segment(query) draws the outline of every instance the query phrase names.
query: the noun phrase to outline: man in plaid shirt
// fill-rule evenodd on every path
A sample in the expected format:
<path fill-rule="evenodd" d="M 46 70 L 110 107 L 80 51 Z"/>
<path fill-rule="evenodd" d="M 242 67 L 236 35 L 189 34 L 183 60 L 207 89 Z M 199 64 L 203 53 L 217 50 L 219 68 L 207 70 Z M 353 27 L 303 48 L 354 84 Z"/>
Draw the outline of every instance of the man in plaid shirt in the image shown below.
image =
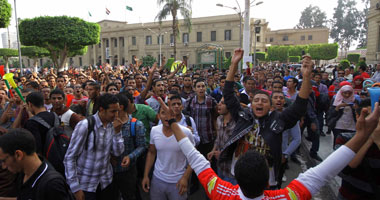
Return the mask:
<path fill-rule="evenodd" d="M 69 185 L 77 200 L 109 199 L 111 190 L 112 174 L 113 176 L 112 167 L 110 161 L 111 154 L 118 157 L 124 150 L 124 141 L 121 132 L 121 128 L 124 123 L 118 116 L 119 109 L 119 101 L 116 96 L 109 94 L 105 94 L 99 97 L 99 110 L 94 116 L 94 128 L 92 132 L 88 134 L 88 120 L 83 120 L 78 123 L 72 135 L 71 141 L 64 160 L 66 178 Z"/>

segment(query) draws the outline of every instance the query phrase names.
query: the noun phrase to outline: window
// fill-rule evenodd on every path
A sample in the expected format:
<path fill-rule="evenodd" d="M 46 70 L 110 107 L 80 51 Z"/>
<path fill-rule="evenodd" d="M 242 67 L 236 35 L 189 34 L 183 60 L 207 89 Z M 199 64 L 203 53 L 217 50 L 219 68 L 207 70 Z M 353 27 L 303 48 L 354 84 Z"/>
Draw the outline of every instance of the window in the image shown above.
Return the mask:
<path fill-rule="evenodd" d="M 69 65 L 73 65 L 74 63 L 72 56 L 69 60 Z"/>
<path fill-rule="evenodd" d="M 118 42 L 116 38 L 114 38 L 114 47 L 117 47 L 117 42 Z"/>
<path fill-rule="evenodd" d="M 132 38 L 132 45 L 136 45 L 136 37 L 134 35 Z"/>
<path fill-rule="evenodd" d="M 99 42 L 99 48 L 101 48 L 101 42 Z"/>
<path fill-rule="evenodd" d="M 301 41 L 304 41 L 305 40 L 305 36 L 303 36 L 305 35 L 301 36 Z"/>
<path fill-rule="evenodd" d="M 269 42 L 273 42 L 274 40 L 274 38 L 272 37 L 270 37 Z"/>
<path fill-rule="evenodd" d="M 183 60 L 187 60 L 187 56 L 183 56 Z"/>
<path fill-rule="evenodd" d="M 171 58 L 174 58 L 174 54 L 173 55 L 172 53 Z"/>
<path fill-rule="evenodd" d="M 183 43 L 188 43 L 189 41 L 189 34 L 187 33 L 183 33 Z"/>
<path fill-rule="evenodd" d="M 82 57 L 79 57 L 79 66 L 82 66 Z"/>
<path fill-rule="evenodd" d="M 106 39 L 106 47 L 109 47 L 109 39 Z"/>
<path fill-rule="evenodd" d="M 119 40 L 122 47 L 126 46 L 125 45 L 124 41 L 124 37 L 120 37 Z"/>
<path fill-rule="evenodd" d="M 231 40 L 231 30 L 225 30 L 225 40 Z"/>
<path fill-rule="evenodd" d="M 202 32 L 197 32 L 197 42 L 202 42 Z"/>
<path fill-rule="evenodd" d="M 216 41 L 216 31 L 211 31 L 211 41 Z"/>
<path fill-rule="evenodd" d="M 312 35 L 308 35 L 308 40 L 312 40 L 313 36 L 312 38 Z"/>
<path fill-rule="evenodd" d="M 173 34 L 170 34 L 170 43 L 174 43 L 174 38 Z"/>
<path fill-rule="evenodd" d="M 125 65 L 125 58 L 123 58 L 125 57 L 121 58 L 121 65 Z"/>
<path fill-rule="evenodd" d="M 226 58 L 230 58 L 231 56 L 231 52 L 225 52 L 225 56 Z"/>
<path fill-rule="evenodd" d="M 164 42 L 164 35 L 161 35 L 161 43 L 162 45 Z M 158 35 L 157 38 L 157 44 L 160 44 L 160 38 Z"/>
<path fill-rule="evenodd" d="M 256 41 L 258 42 L 262 41 L 261 40 L 260 36 L 256 36 Z"/>
<path fill-rule="evenodd" d="M 283 41 L 288 41 L 288 36 L 286 35 L 284 36 L 283 37 Z"/>
<path fill-rule="evenodd" d="M 146 45 L 152 45 L 152 36 L 146 36 Z"/>

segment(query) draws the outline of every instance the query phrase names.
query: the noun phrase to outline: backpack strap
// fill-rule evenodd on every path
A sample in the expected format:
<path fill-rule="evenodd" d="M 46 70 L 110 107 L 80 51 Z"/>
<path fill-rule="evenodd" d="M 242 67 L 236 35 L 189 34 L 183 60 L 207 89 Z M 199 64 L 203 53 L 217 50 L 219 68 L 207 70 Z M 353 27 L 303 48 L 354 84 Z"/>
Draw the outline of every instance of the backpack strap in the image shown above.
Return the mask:
<path fill-rule="evenodd" d="M 134 138 L 136 135 L 136 125 L 137 119 L 136 118 L 132 118 L 131 121 L 130 128 L 131 134 Z"/>
<path fill-rule="evenodd" d="M 192 125 L 190 117 L 191 116 L 185 115 L 185 119 L 187 126 L 193 127 L 192 126 Z"/>
<path fill-rule="evenodd" d="M 87 138 L 86 136 L 85 148 L 88 149 L 88 142 L 89 136 L 94 130 L 95 123 L 95 119 L 93 115 L 90 116 L 86 118 L 86 119 L 88 123 Z M 96 150 L 96 144 L 95 146 L 96 139 L 96 135 L 94 132 L 94 150 Z"/>
<path fill-rule="evenodd" d="M 36 116 L 34 116 L 31 118 L 30 119 L 35 121 L 44 126 L 45 128 L 50 129 L 51 127 L 47 122 L 40 117 L 35 115 Z"/>

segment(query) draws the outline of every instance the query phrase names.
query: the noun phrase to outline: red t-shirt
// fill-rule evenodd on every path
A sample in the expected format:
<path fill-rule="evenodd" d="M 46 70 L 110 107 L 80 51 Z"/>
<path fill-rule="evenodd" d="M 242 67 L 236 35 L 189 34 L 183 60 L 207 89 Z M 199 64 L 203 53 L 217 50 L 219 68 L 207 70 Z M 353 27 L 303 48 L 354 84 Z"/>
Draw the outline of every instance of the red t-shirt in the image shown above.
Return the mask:
<path fill-rule="evenodd" d="M 233 185 L 230 183 L 219 178 L 211 168 L 209 168 L 199 173 L 198 177 L 207 194 L 210 199 L 221 200 L 241 200 L 239 193 L 239 185 Z M 286 188 L 277 190 L 268 190 L 264 191 L 264 195 L 263 200 L 285 200 L 283 199 L 290 200 L 296 199 L 303 200 L 307 200 L 311 199 L 311 195 L 309 191 L 303 184 L 296 180 L 293 180 Z"/>

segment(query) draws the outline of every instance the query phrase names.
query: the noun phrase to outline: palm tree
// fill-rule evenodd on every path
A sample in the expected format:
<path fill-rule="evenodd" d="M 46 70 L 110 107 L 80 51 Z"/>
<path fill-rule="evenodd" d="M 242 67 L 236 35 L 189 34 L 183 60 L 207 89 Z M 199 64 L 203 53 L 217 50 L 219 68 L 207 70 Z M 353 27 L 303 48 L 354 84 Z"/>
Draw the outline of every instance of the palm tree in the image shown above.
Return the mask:
<path fill-rule="evenodd" d="M 170 15 L 172 16 L 172 29 L 173 33 L 174 53 L 174 61 L 176 58 L 176 39 L 179 32 L 178 15 L 178 11 L 184 18 L 185 25 L 188 29 L 190 33 L 191 27 L 191 17 L 192 11 L 191 6 L 192 0 L 158 0 L 158 5 L 161 6 L 163 5 L 162 9 L 159 12 L 156 17 L 157 20 L 158 18 L 160 25 L 162 22 L 162 20 L 166 19 L 167 16 Z"/>

